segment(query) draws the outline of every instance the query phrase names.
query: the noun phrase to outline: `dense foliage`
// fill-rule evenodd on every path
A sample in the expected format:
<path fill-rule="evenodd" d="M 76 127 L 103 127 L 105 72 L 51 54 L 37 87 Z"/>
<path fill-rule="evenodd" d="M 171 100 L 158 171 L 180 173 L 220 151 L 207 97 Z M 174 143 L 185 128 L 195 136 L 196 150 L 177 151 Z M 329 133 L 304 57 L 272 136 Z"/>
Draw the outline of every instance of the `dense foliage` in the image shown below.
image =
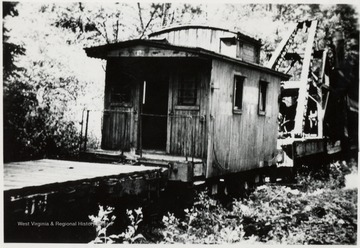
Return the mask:
<path fill-rule="evenodd" d="M 77 81 L 74 77 L 60 78 L 56 78 L 52 75 L 45 74 L 41 71 L 34 75 L 34 72 L 42 65 L 36 64 L 33 68 L 33 72 L 22 71 L 21 75 L 16 75 L 8 78 L 4 85 L 4 132 L 5 152 L 5 160 L 13 160 L 34 159 L 44 157 L 48 157 L 71 156 L 73 152 L 77 150 L 78 144 L 78 133 L 75 127 L 75 123 L 66 116 L 66 112 L 77 96 L 69 93 L 78 91 L 70 88 L 77 88 Z"/>
<path fill-rule="evenodd" d="M 357 181 L 357 164 L 353 159 L 349 164 L 336 162 L 332 164 L 327 172 L 323 169 L 310 173 L 298 175 L 298 183 L 290 186 L 285 186 L 270 184 L 259 186 L 246 198 L 233 200 L 231 208 L 216 200 L 203 191 L 199 193 L 195 202 L 191 208 L 184 210 L 185 215 L 180 218 L 169 212 L 163 216 L 161 224 L 143 224 L 143 214 L 140 208 L 133 210 L 127 210 L 128 226 L 119 234 L 109 234 L 108 228 L 114 224 L 116 218 L 112 213 L 114 209 L 110 207 L 104 208 L 100 206 L 98 216 L 89 216 L 96 230 L 96 236 L 92 243 L 148 243 L 193 244 L 226 244 L 235 243 L 244 245 L 279 244 L 283 245 L 330 244 L 340 245 L 357 243 L 357 205 L 358 193 L 356 187 L 347 187 L 347 178 L 352 175 Z"/>
<path fill-rule="evenodd" d="M 162 219 L 165 226 L 162 230 L 164 243 L 192 243 L 211 244 L 232 243 L 259 244 L 263 243 L 272 244 L 357 244 L 357 189 L 345 189 L 339 186 L 343 184 L 343 171 L 333 168 L 328 179 L 316 179 L 312 177 L 301 178 L 303 187 L 296 189 L 284 186 L 264 185 L 257 188 L 248 199 L 234 200 L 232 210 L 228 210 L 202 192 L 199 196 L 198 202 L 190 209 L 185 210 L 186 214 L 185 219 L 179 219 L 170 213 Z"/>
<path fill-rule="evenodd" d="M 15 64 L 15 57 L 18 55 L 24 55 L 24 51 L 25 52 L 23 47 L 17 44 L 12 43 L 8 41 L 9 38 L 8 33 L 9 31 L 4 25 L 3 30 L 3 78 L 6 79 L 12 74 L 10 73 L 17 73 L 15 72 L 19 69 Z M 13 17 L 18 16 L 18 13 L 16 9 L 16 3 L 10 2 L 12 3 L 3 3 L 3 18 L 7 16 L 11 16 Z"/>
<path fill-rule="evenodd" d="M 81 107 L 79 96 L 86 94 L 87 90 L 86 86 L 92 86 L 89 82 L 85 80 L 77 70 L 75 57 L 79 57 L 76 48 L 81 52 L 81 48 L 72 47 L 63 42 L 57 35 L 58 30 L 49 24 L 50 17 L 45 15 L 40 17 L 33 16 L 38 11 L 33 8 L 17 10 L 18 5 L 12 3 L 4 2 L 5 9 L 12 9 L 4 17 L 6 25 L 4 31 L 5 41 L 10 45 L 3 48 L 10 57 L 4 56 L 4 80 L 3 84 L 4 122 L 4 161 L 12 161 L 45 158 L 66 158 L 71 157 L 78 152 L 79 131 L 78 118 Z M 36 26 L 41 24 L 44 28 L 40 29 Z M 68 33 L 62 33 L 66 37 Z M 12 47 L 16 47 L 15 51 Z"/>

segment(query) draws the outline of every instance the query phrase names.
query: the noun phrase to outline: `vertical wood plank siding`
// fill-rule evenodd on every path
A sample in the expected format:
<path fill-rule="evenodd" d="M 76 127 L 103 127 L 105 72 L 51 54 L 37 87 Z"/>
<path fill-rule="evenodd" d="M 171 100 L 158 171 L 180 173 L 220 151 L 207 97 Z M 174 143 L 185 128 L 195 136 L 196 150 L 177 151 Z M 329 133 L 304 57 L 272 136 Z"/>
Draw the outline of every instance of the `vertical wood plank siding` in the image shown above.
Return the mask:
<path fill-rule="evenodd" d="M 161 39 L 165 38 L 171 43 L 175 45 L 186 46 L 197 47 L 201 47 L 215 52 L 219 52 L 220 42 L 220 38 L 225 37 L 232 37 L 236 35 L 231 32 L 227 32 L 219 30 L 205 29 L 184 29 L 182 30 L 177 30 L 161 34 L 152 38 Z"/>
<path fill-rule="evenodd" d="M 179 81 L 181 73 L 184 67 L 178 66 L 176 68 L 172 73 L 170 84 L 170 89 L 172 93 L 172 100 L 169 111 L 173 114 L 169 116 L 170 126 L 170 148 L 170 154 L 185 156 L 190 156 L 194 155 L 196 157 L 205 158 L 207 153 L 207 125 L 206 118 L 208 102 L 209 80 L 209 68 L 204 66 L 197 67 L 195 63 L 193 66 L 197 68 L 193 73 L 196 78 L 197 86 L 197 102 L 195 106 L 181 106 L 177 105 Z"/>
<path fill-rule="evenodd" d="M 117 109 L 104 110 L 103 125 L 104 130 L 102 137 L 102 145 L 103 149 L 118 150 L 123 150 L 128 151 L 130 148 L 130 142 L 132 139 L 134 127 L 133 120 L 133 114 L 131 113 L 131 109 L 125 109 L 115 108 Z"/>
<path fill-rule="evenodd" d="M 212 90 L 210 112 L 213 117 L 210 124 L 211 142 L 208 147 L 208 168 L 207 176 L 209 177 L 220 174 L 224 174 L 258 168 L 261 161 L 269 161 L 274 157 L 276 150 L 277 121 L 278 106 L 277 99 L 280 89 L 280 78 L 262 72 L 257 70 L 250 70 L 237 65 L 233 65 L 217 60 L 213 60 L 211 76 L 211 82 L 216 88 Z M 243 106 L 241 114 L 233 113 L 233 95 L 234 73 L 239 73 L 245 77 L 243 92 Z M 268 82 L 265 115 L 259 115 L 258 110 L 259 86 L 260 80 Z"/>
<path fill-rule="evenodd" d="M 153 39 L 165 39 L 174 45 L 194 47 L 200 47 L 214 52 L 221 53 L 220 49 L 221 43 L 221 38 L 227 38 L 236 37 L 237 33 L 224 30 L 215 29 L 209 28 L 202 28 L 192 27 L 194 28 L 189 28 L 170 30 L 166 32 L 157 34 L 152 34 L 151 37 Z M 240 56 L 242 60 L 250 62 L 259 63 L 259 53 L 260 47 L 240 38 Z M 236 57 L 236 51 L 233 55 L 223 53 L 232 57 Z"/>
<path fill-rule="evenodd" d="M 170 154 L 191 157 L 193 154 L 195 157 L 206 158 L 207 150 L 207 125 L 206 116 L 208 109 L 208 96 L 210 76 L 210 65 L 201 61 L 195 61 L 191 59 L 172 59 L 168 58 L 164 66 L 163 72 L 168 74 L 169 88 L 168 113 L 173 113 L 168 116 L 166 152 Z M 134 81 L 131 92 L 131 102 L 126 106 L 116 106 L 111 101 L 111 88 L 109 85 L 111 77 L 109 69 L 107 76 L 105 91 L 105 109 L 109 111 L 104 111 L 103 121 L 102 144 L 102 149 L 119 150 L 123 150 L 127 151 L 131 148 L 138 148 L 139 142 L 138 140 L 139 110 L 140 97 L 142 93 L 142 80 Z M 196 86 L 198 90 L 196 108 L 187 109 L 187 107 L 177 105 L 178 93 L 178 84 L 181 71 L 185 68 L 193 68 L 196 75 L 198 85 Z M 139 65 L 134 70 L 139 78 L 146 78 L 146 75 L 150 75 L 155 72 L 146 69 L 143 65 Z M 115 63 L 118 71 L 122 71 L 121 63 L 112 61 L 108 63 Z M 156 65 L 156 62 L 150 64 Z"/>
<path fill-rule="evenodd" d="M 105 89 L 105 109 L 103 114 L 102 135 L 102 143 L 101 145 L 102 149 L 130 151 L 130 147 L 137 147 L 137 142 L 138 130 L 137 126 L 138 120 L 139 98 L 139 83 L 134 80 L 131 92 L 131 99 L 129 103 L 125 105 L 116 105 L 111 100 L 111 87 L 110 82 L 115 80 L 117 83 L 122 78 L 117 78 L 113 75 L 114 71 L 118 72 L 122 70 L 121 64 L 117 63 L 113 60 L 108 60 L 107 65 L 107 69 Z"/>

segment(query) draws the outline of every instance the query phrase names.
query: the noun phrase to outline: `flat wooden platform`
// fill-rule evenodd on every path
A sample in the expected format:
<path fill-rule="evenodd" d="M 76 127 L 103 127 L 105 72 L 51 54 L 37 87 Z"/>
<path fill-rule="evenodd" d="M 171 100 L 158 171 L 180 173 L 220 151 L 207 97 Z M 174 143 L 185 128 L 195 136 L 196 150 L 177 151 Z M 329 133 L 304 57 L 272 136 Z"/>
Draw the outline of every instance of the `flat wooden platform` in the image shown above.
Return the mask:
<path fill-rule="evenodd" d="M 292 146 L 293 148 L 294 156 L 298 158 L 301 157 L 305 157 L 311 155 L 319 154 L 327 152 L 326 151 L 326 143 L 325 139 L 321 138 L 313 137 L 309 137 L 305 138 L 294 138 L 278 139 L 277 145 L 279 150 L 283 147 L 288 146 Z"/>
<path fill-rule="evenodd" d="M 162 164 L 162 163 L 166 165 L 170 162 L 181 162 L 192 161 L 192 160 L 196 163 L 200 163 L 203 161 L 201 158 L 197 158 L 191 159 L 193 158 L 189 155 L 187 159 L 187 161 L 185 156 L 179 156 L 167 154 L 164 152 L 155 151 L 151 150 L 143 150 L 143 152 L 142 157 L 136 154 L 128 152 L 123 152 L 125 153 L 123 155 L 127 158 L 131 160 L 143 162 L 152 162 Z M 89 149 L 84 153 L 91 154 L 92 154 L 100 156 L 105 156 L 112 157 L 116 158 L 121 156 L 121 151 L 115 151 L 99 149 Z"/>
<path fill-rule="evenodd" d="M 8 163 L 4 164 L 4 191 L 40 186 L 73 181 L 80 181 L 88 179 L 93 179 L 121 175 L 121 174 L 128 175 L 141 172 L 145 173 L 161 169 L 158 167 L 140 166 L 116 164 L 92 163 L 84 162 L 45 159 L 41 160 Z"/>

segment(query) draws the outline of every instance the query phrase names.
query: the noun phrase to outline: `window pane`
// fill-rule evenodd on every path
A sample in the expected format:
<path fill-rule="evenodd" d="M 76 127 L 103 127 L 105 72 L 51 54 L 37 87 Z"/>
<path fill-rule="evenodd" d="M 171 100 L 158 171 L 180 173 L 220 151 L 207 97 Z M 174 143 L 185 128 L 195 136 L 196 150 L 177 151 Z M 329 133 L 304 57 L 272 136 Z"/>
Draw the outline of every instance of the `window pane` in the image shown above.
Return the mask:
<path fill-rule="evenodd" d="M 180 80 L 178 92 L 178 104 L 181 105 L 194 105 L 196 104 L 197 92 L 197 87 L 196 82 L 194 77 L 190 75 L 183 75 L 181 79 Z"/>
<path fill-rule="evenodd" d="M 237 110 L 241 110 L 242 108 L 243 89 L 243 87 L 244 77 L 239 76 L 235 76 L 234 83 L 234 109 Z"/>
<path fill-rule="evenodd" d="M 126 81 L 128 82 L 121 81 L 123 82 L 117 82 L 113 83 L 111 91 L 111 101 L 114 103 L 129 103 L 131 99 L 131 86 L 130 82 Z"/>
<path fill-rule="evenodd" d="M 260 82 L 259 97 L 259 110 L 261 111 L 265 111 L 266 109 L 266 98 L 267 86 L 267 82 Z"/>

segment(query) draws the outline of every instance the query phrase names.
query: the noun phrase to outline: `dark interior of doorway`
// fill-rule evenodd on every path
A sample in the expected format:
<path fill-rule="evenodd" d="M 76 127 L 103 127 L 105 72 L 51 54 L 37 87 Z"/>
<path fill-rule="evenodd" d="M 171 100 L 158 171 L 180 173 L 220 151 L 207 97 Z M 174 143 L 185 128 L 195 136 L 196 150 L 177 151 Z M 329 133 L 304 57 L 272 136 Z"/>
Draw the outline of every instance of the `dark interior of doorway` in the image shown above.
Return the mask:
<path fill-rule="evenodd" d="M 152 79 L 146 81 L 145 99 L 145 103 L 143 104 L 142 131 L 142 143 L 143 149 L 166 151 L 167 125 L 168 98 L 168 81 L 163 79 Z"/>

